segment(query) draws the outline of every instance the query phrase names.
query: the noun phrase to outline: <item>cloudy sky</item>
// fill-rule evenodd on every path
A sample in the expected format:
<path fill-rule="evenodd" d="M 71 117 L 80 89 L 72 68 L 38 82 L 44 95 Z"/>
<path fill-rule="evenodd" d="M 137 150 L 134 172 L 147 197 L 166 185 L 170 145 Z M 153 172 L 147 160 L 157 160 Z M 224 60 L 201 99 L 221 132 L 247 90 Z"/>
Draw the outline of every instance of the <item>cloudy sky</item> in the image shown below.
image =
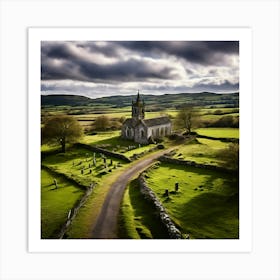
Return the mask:
<path fill-rule="evenodd" d="M 72 94 L 88 96 L 92 98 L 113 95 L 128 95 L 135 94 L 139 88 L 141 94 L 157 94 L 206 91 L 217 92 L 233 92 L 239 90 L 239 41 L 108 41 L 104 42 L 98 41 L 42 41 L 41 46 L 41 94 Z"/>

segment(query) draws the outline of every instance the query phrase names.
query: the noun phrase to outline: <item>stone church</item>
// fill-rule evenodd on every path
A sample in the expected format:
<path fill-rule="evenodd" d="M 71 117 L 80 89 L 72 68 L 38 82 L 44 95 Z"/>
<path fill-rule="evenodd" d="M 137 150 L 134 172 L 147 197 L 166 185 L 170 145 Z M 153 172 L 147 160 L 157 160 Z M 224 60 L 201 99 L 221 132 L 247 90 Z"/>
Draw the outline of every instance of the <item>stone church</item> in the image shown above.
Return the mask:
<path fill-rule="evenodd" d="M 171 134 L 171 120 L 167 117 L 161 117 L 149 119 L 145 119 L 145 105 L 144 100 L 141 100 L 140 95 L 138 90 L 138 93 L 136 101 L 132 101 L 132 118 L 127 119 L 123 124 L 121 134 L 122 138 L 127 139 L 134 140 L 134 142 L 142 144 L 146 144 L 155 140 Z"/>

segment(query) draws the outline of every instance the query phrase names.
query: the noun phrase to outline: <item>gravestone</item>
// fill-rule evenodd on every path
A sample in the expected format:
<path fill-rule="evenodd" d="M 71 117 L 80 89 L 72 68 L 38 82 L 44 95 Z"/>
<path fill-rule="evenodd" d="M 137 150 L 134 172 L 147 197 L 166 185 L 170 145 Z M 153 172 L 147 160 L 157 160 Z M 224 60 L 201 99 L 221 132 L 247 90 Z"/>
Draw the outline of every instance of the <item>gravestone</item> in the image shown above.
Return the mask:
<path fill-rule="evenodd" d="M 55 189 L 57 189 L 58 188 L 57 181 L 55 178 L 54 181 Z"/>
<path fill-rule="evenodd" d="M 179 183 L 177 181 L 175 184 L 175 191 L 177 192 L 179 189 Z"/>

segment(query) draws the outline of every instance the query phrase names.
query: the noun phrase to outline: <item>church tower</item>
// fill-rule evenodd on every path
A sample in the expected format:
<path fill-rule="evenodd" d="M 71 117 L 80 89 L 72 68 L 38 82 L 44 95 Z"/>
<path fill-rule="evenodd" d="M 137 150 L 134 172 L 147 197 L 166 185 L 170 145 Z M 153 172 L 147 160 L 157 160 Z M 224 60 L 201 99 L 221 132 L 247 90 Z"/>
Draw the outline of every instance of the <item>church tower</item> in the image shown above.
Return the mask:
<path fill-rule="evenodd" d="M 138 91 L 137 97 L 136 101 L 132 101 L 132 118 L 139 120 L 145 118 L 145 105 L 143 99 L 142 102 L 140 98 L 139 89 Z"/>

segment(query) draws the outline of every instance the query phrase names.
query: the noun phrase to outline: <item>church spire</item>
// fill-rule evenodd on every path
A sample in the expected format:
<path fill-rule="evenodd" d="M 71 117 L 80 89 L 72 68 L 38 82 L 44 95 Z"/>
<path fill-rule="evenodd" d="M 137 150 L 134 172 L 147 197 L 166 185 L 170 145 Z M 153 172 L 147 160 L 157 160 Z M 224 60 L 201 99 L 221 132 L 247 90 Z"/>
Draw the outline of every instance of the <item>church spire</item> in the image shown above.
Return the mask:
<path fill-rule="evenodd" d="M 132 102 L 132 117 L 139 120 L 140 119 L 144 119 L 145 115 L 145 106 L 144 101 L 141 102 L 139 90 L 138 89 L 137 97 L 135 102 Z"/>
<path fill-rule="evenodd" d="M 139 88 L 138 91 L 137 98 L 136 102 L 139 103 L 140 101 L 140 97 Z"/>

